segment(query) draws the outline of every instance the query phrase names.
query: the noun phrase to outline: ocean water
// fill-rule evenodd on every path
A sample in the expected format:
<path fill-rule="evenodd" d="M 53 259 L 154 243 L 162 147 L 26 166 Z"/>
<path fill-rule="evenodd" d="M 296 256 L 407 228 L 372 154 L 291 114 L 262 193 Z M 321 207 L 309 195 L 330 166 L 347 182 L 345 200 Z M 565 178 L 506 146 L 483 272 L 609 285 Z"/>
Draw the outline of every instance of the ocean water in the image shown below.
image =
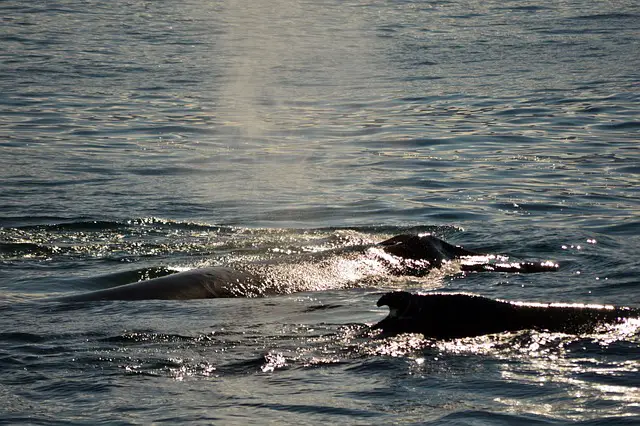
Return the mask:
<path fill-rule="evenodd" d="M 439 342 L 412 335 L 380 339 L 365 330 L 388 313 L 374 303 L 387 290 L 469 292 L 507 300 L 596 303 L 640 307 L 640 82 L 640 5 L 635 1 L 294 1 L 72 1 L 22 2 L 0 1 L 0 424 L 146 424 L 150 423 L 305 424 L 637 424 L 640 420 L 640 322 L 597 334 L 574 336 L 529 331 Z M 402 232 L 431 233 L 464 247 L 526 259 L 552 259 L 561 265 L 554 274 L 448 274 L 439 270 L 422 279 L 381 279 L 333 289 L 329 280 L 314 291 L 265 298 L 65 304 L 40 303 L 41 298 L 97 289 L 202 266 L 278 258 L 285 263 L 297 255 L 381 240 Z M 311 273 L 291 260 L 292 272 Z"/>

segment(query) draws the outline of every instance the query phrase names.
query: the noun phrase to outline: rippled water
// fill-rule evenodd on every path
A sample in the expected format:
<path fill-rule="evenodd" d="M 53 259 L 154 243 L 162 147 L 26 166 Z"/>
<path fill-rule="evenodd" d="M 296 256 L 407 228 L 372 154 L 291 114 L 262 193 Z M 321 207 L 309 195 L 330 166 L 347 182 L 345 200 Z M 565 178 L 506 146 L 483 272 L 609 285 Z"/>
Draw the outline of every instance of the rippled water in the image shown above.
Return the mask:
<path fill-rule="evenodd" d="M 437 343 L 413 335 L 381 340 L 367 334 L 366 327 L 387 313 L 374 305 L 380 293 L 389 289 L 463 291 L 512 300 L 582 302 L 640 306 L 637 253 L 640 249 L 640 85 L 640 6 L 634 1 L 485 1 L 283 1 L 87 2 L 0 2 L 0 412 L 3 423 L 186 422 L 215 423 L 412 423 L 463 424 L 530 423 L 634 424 L 640 421 L 639 323 L 598 335 L 572 336 L 527 332 Z M 260 299 L 44 304 L 34 301 L 45 296 L 90 290 L 200 266 L 280 258 L 378 240 L 403 232 L 430 232 L 465 247 L 560 262 L 560 271 L 551 275 L 474 274 L 456 278 L 435 272 L 423 280 L 381 280 L 350 289 L 336 289 Z"/>

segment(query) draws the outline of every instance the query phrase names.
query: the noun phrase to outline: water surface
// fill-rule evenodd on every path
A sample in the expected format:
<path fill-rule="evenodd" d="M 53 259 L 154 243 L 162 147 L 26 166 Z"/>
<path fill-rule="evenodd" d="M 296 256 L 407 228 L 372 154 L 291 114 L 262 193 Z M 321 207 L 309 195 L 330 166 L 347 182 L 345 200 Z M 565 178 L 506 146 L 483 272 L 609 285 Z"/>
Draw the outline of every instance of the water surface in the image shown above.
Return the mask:
<path fill-rule="evenodd" d="M 0 317 L 0 397 L 3 422 L 62 423 L 316 423 L 553 424 L 634 424 L 640 420 L 638 324 L 585 337 L 525 332 L 438 343 L 412 335 L 383 340 L 366 336 L 366 328 L 387 313 L 374 305 L 380 294 L 390 289 L 463 291 L 512 300 L 600 303 L 640 306 L 637 254 L 640 250 L 639 50 L 640 8 L 634 1 L 486 1 L 284 1 L 87 2 L 62 0 L 43 3 L 0 2 Z M 402 232 L 431 232 L 456 244 L 522 258 L 553 259 L 562 266 L 554 275 L 473 274 L 463 277 L 435 273 L 421 280 L 383 280 L 349 289 L 333 289 L 259 299 L 93 303 L 84 306 L 35 303 L 45 296 L 84 291 L 201 266 L 277 258 L 380 240 Z"/>

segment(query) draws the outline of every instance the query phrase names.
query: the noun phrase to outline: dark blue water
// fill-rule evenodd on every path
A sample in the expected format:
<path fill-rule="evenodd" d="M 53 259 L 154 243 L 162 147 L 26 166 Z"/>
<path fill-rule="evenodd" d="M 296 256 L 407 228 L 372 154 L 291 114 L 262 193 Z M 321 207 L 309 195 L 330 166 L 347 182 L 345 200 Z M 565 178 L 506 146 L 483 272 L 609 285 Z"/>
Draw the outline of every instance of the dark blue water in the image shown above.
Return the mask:
<path fill-rule="evenodd" d="M 640 307 L 640 147 L 640 6 L 634 1 L 274 1 L 61 1 L 0 3 L 0 422 L 46 424 L 142 423 L 315 424 L 333 422 L 356 424 L 421 423 L 448 424 L 635 424 L 640 422 L 640 323 L 593 335 L 573 336 L 528 331 L 436 343 L 413 335 L 380 340 L 367 337 L 365 328 L 387 314 L 374 303 L 388 289 L 463 291 L 512 300 L 602 303 Z M 379 240 L 403 232 L 430 232 L 464 247 L 559 262 L 561 271 L 553 274 L 472 274 L 461 278 L 437 271 L 420 280 L 381 279 L 344 289 L 321 276 L 316 291 L 258 299 L 41 304 L 39 298 L 107 287 L 195 267 L 278 258 Z M 292 262 L 291 273 L 315 273 Z"/>

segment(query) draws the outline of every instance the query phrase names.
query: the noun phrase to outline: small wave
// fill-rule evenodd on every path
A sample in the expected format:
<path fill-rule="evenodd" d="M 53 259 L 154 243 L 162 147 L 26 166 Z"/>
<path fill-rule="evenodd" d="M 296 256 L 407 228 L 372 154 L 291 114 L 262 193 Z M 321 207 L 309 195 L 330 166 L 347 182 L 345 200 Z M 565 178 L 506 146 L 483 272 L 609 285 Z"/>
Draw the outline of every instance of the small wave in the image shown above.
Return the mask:
<path fill-rule="evenodd" d="M 376 417 L 380 416 L 380 413 L 373 411 L 367 411 L 363 409 L 347 408 L 329 406 L 305 404 L 284 404 L 269 402 L 263 403 L 239 403 L 240 406 L 255 408 L 265 408 L 283 412 L 290 412 L 304 414 L 309 414 L 338 415 L 350 417 L 349 424 L 353 421 L 354 418 L 371 417 Z"/>
<path fill-rule="evenodd" d="M 303 310 L 303 312 L 308 313 L 312 312 L 329 310 L 343 307 L 343 305 L 339 304 L 325 304 L 327 305 L 310 306 Z"/>
<path fill-rule="evenodd" d="M 64 221 L 65 220 L 55 223 L 32 224 L 21 226 L 16 226 L 15 229 L 26 231 L 34 230 L 61 231 L 85 231 L 108 230 L 122 228 L 127 226 L 121 222 L 93 220 L 95 221 L 83 220 L 78 220 Z"/>
<path fill-rule="evenodd" d="M 502 424 L 506 425 L 511 424 L 534 425 L 555 424 L 555 420 L 543 418 L 543 416 L 530 414 L 509 414 L 477 410 L 462 410 L 448 414 L 437 419 L 423 424 L 428 425 L 457 424 Z"/>
<path fill-rule="evenodd" d="M 622 235 L 626 236 L 635 235 L 640 235 L 640 221 L 636 220 L 620 223 L 616 223 L 609 225 L 598 227 L 594 227 L 593 231 L 604 234 L 609 235 Z"/>
<path fill-rule="evenodd" d="M 497 7 L 493 9 L 497 10 L 518 11 L 529 12 L 533 12 L 545 10 L 551 10 L 554 8 L 550 7 L 535 5 L 527 5 L 525 6 L 517 6 Z"/>
<path fill-rule="evenodd" d="M 640 121 L 624 121 L 626 122 L 621 122 L 606 124 L 601 124 L 593 126 L 599 129 L 608 130 L 616 130 L 623 131 L 640 130 Z"/>
<path fill-rule="evenodd" d="M 48 399 L 66 399 L 71 398 L 79 394 L 106 394 L 112 391 L 112 385 L 105 383 L 99 383 L 80 380 L 72 380 L 68 378 L 61 380 L 49 380 L 44 384 L 34 387 L 33 391 L 48 395 Z"/>
<path fill-rule="evenodd" d="M 196 337 L 173 334 L 169 334 L 153 332 L 127 332 L 120 335 L 107 337 L 99 339 L 98 340 L 102 342 L 109 343 L 163 343 L 186 342 L 198 342 L 202 340 L 201 336 Z M 206 337 L 211 337 L 207 335 Z"/>
<path fill-rule="evenodd" d="M 127 229 L 149 228 L 162 229 L 169 231 L 176 230 L 212 232 L 224 234 L 271 234 L 294 233 L 303 237 L 310 233 L 330 233 L 344 231 L 354 231 L 359 233 L 370 234 L 429 233 L 446 234 L 452 231 L 458 231 L 462 229 L 453 225 L 437 226 L 413 225 L 405 226 L 379 225 L 357 226 L 335 226 L 315 228 L 289 228 L 285 229 L 271 228 L 244 228 L 228 225 L 217 225 L 152 217 L 147 217 L 117 220 L 93 220 L 84 218 L 30 217 L 16 218 L 6 220 L 0 227 L 0 231 L 9 232 L 13 230 L 27 232 L 31 231 L 50 232 L 80 232 L 117 231 Z"/>
<path fill-rule="evenodd" d="M 615 172 L 618 173 L 639 174 L 640 174 L 640 166 L 625 166 L 627 167 L 622 167 L 615 169 Z"/>
<path fill-rule="evenodd" d="M 48 337 L 38 335 L 38 334 L 18 332 L 5 332 L 0 334 L 0 341 L 6 342 L 17 343 L 38 343 L 46 341 Z"/>
<path fill-rule="evenodd" d="M 17 256 L 27 254 L 35 255 L 38 256 L 49 255 L 53 253 L 53 250 L 51 248 L 44 246 L 40 244 L 23 242 L 0 242 L 0 258 L 6 256 Z"/>
<path fill-rule="evenodd" d="M 603 14 L 582 15 L 569 18 L 569 19 L 574 20 L 581 20 L 579 21 L 588 20 L 624 20 L 628 19 L 633 20 L 640 18 L 640 15 L 628 13 L 601 13 Z"/>
<path fill-rule="evenodd" d="M 172 229 L 208 230 L 219 231 L 228 230 L 230 231 L 236 228 L 230 227 L 224 227 L 192 222 L 184 222 L 154 217 L 145 217 L 113 221 L 97 220 L 88 220 L 84 218 L 72 219 L 61 219 L 57 222 L 55 218 L 43 218 L 47 223 L 32 224 L 13 227 L 16 229 L 25 230 L 72 231 L 87 231 L 114 230 L 126 228 L 133 228 L 143 226 L 160 226 Z M 30 218 L 24 218 L 25 221 L 31 222 Z"/>
<path fill-rule="evenodd" d="M 191 222 L 184 222 L 152 217 L 118 220 L 87 220 L 83 218 L 58 220 L 54 218 L 37 221 L 33 218 L 11 219 L 11 226 L 0 227 L 0 258 L 8 260 L 54 258 L 95 258 L 128 262 L 144 256 L 151 256 L 180 253 L 208 255 L 220 240 L 215 236 L 224 235 L 234 235 L 243 231 L 230 226 L 220 226 Z"/>

